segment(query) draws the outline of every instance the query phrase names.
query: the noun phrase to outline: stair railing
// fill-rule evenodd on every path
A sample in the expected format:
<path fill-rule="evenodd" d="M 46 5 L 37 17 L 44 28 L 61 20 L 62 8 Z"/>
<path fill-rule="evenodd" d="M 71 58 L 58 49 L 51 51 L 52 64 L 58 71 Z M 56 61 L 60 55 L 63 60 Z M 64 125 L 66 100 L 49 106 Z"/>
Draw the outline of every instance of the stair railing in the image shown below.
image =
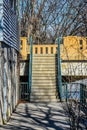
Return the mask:
<path fill-rule="evenodd" d="M 29 82 L 28 80 L 29 88 L 29 95 L 30 95 L 32 94 L 31 93 L 32 81 L 32 61 L 33 53 L 32 52 L 33 48 L 32 50 L 33 46 L 33 42 L 32 37 L 31 35 L 29 41 L 30 39 L 30 49 L 29 62 Z M 29 96 L 29 101 L 30 99 L 30 97 L 31 96 Z"/>
<path fill-rule="evenodd" d="M 61 63 L 60 50 L 61 38 L 58 38 L 58 50 L 57 54 L 58 62 L 58 87 L 60 99 L 61 102 L 62 100 L 62 82 L 61 69 Z"/>

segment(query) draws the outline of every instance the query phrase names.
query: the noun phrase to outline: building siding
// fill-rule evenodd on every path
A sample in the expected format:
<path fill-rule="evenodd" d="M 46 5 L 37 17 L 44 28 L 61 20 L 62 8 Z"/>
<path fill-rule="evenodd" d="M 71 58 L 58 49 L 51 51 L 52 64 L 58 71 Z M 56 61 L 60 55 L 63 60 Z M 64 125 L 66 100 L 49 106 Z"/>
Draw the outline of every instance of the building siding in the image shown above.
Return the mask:
<path fill-rule="evenodd" d="M 16 9 L 12 10 L 14 6 L 12 5 L 11 4 L 12 0 L 0 0 L 0 125 L 7 122 L 7 121 L 10 117 L 17 104 L 19 100 L 19 66 L 19 38 L 18 19 L 16 13 Z M 16 0 L 13 0 L 15 5 Z"/>
<path fill-rule="evenodd" d="M 19 50 L 19 38 L 18 23 L 18 19 L 16 14 L 15 11 L 12 10 L 10 6 L 10 1 L 8 0 L 4 0 L 1 2 L 0 0 L 0 10 L 1 8 L 0 13 L 1 11 L 0 16 L 0 41 L 2 41 L 6 44 L 12 47 L 17 50 Z"/>
<path fill-rule="evenodd" d="M 3 41 L 3 0 L 0 0 L 0 41 Z"/>

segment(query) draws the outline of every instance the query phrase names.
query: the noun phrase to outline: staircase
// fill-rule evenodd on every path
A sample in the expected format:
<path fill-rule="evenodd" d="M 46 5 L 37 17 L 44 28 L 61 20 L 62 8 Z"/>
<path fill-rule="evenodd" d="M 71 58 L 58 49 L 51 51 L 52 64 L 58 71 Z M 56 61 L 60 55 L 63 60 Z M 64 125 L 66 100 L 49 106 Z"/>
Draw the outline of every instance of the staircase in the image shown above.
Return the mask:
<path fill-rule="evenodd" d="M 39 54 L 35 54 L 33 55 L 32 70 L 32 82 L 31 95 L 31 99 L 30 97 L 31 102 L 49 102 L 54 101 L 54 102 L 58 101 L 57 85 L 57 71 L 56 60 L 57 62 L 55 54 L 48 54 L 50 55 L 44 54 L 45 55 Z"/>

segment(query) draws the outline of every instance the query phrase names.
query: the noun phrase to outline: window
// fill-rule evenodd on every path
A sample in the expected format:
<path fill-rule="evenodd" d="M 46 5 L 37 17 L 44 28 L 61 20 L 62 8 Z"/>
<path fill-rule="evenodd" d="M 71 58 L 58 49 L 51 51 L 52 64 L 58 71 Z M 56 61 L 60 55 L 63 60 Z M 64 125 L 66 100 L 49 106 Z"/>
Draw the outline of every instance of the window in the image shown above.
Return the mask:
<path fill-rule="evenodd" d="M 48 47 L 46 47 L 46 54 L 48 54 Z"/>
<path fill-rule="evenodd" d="M 80 49 L 81 50 L 84 48 L 81 46 Z"/>
<path fill-rule="evenodd" d="M 23 40 L 21 40 L 20 47 L 21 51 L 23 48 Z"/>
<path fill-rule="evenodd" d="M 83 43 L 83 40 L 80 40 L 80 45 L 84 44 Z"/>
<path fill-rule="evenodd" d="M 38 48 L 36 46 L 35 50 L 35 54 L 39 53 L 38 52 Z"/>
<path fill-rule="evenodd" d="M 56 47 L 56 53 L 58 51 L 58 47 Z"/>
<path fill-rule="evenodd" d="M 86 39 L 86 50 L 87 48 L 87 37 Z"/>
<path fill-rule="evenodd" d="M 43 48 L 41 46 L 40 50 L 40 54 L 43 54 Z"/>
<path fill-rule="evenodd" d="M 86 39 L 86 46 L 87 44 L 87 37 Z"/>
<path fill-rule="evenodd" d="M 51 54 L 53 54 L 53 47 L 51 47 Z"/>
<path fill-rule="evenodd" d="M 83 48 L 83 40 L 80 40 L 80 50 L 84 49 Z"/>

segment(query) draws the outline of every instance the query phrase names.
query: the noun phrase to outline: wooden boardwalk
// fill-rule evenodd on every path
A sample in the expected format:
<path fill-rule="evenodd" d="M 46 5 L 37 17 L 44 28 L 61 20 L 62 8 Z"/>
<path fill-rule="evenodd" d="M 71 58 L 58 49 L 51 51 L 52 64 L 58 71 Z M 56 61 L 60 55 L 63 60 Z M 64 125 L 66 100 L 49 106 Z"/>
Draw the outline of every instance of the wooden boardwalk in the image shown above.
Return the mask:
<path fill-rule="evenodd" d="M 70 130 L 69 121 L 68 115 L 65 112 L 63 108 L 61 103 L 23 103 L 19 104 L 19 105 L 16 110 L 11 117 L 10 121 L 5 125 L 0 127 L 0 130 Z"/>

